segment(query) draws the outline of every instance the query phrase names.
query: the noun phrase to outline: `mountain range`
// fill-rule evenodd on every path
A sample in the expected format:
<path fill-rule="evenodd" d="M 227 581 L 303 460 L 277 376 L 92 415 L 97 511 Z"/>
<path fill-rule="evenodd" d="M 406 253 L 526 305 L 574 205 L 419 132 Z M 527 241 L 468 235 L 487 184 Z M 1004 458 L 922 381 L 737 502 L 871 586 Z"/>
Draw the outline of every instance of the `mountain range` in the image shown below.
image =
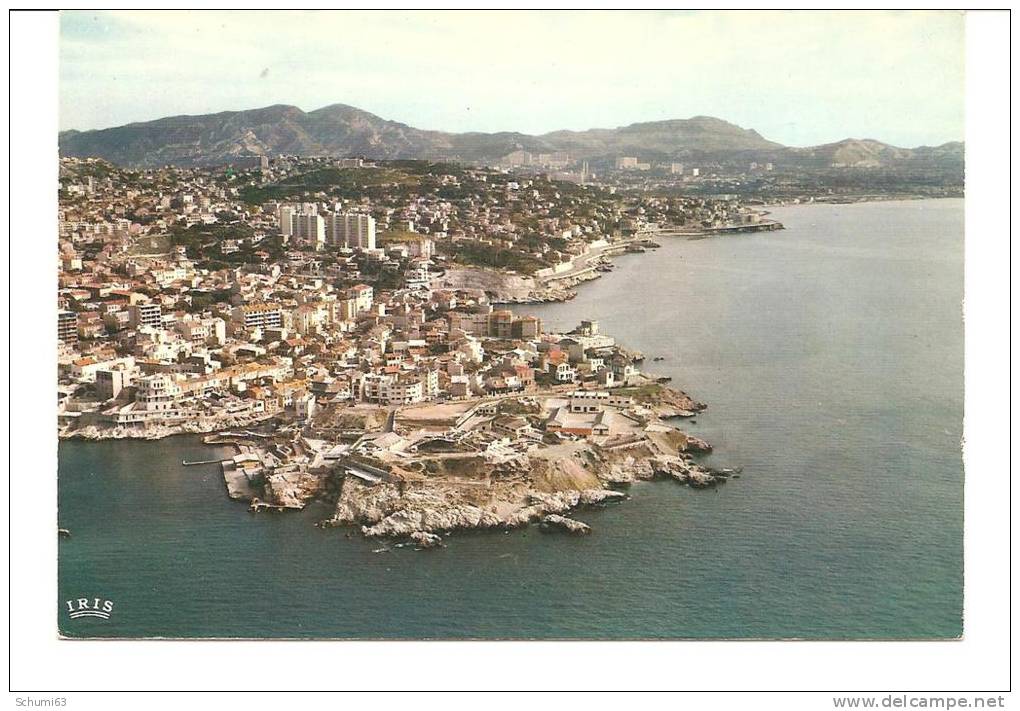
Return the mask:
<path fill-rule="evenodd" d="M 453 133 L 418 129 L 341 103 L 308 112 L 294 106 L 276 105 L 258 109 L 191 116 L 176 116 L 99 130 L 60 132 L 59 153 L 67 157 L 99 157 L 119 165 L 134 167 L 221 165 L 243 156 L 288 154 L 310 156 L 360 156 L 373 159 L 441 159 L 490 164 L 519 149 L 535 153 L 568 152 L 571 159 L 601 161 L 629 154 L 643 160 L 770 161 L 780 165 L 808 167 L 850 166 L 867 167 L 926 166 L 944 168 L 962 167 L 964 147 L 959 141 L 936 147 L 899 148 L 876 141 L 851 139 L 807 148 L 787 147 L 721 119 L 702 116 L 692 118 L 639 123 L 612 129 L 564 130 L 538 135 L 510 132 L 488 133 Z"/>

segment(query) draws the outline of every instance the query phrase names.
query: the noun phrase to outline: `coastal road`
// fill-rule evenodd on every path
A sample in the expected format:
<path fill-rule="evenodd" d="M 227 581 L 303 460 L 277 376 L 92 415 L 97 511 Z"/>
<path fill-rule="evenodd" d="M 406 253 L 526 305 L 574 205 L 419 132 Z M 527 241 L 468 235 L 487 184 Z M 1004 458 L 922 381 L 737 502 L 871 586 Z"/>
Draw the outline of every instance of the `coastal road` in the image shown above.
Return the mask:
<path fill-rule="evenodd" d="M 614 252 L 629 245 L 649 238 L 650 233 L 638 233 L 632 237 L 619 240 L 603 247 L 592 249 L 588 253 L 575 257 L 572 261 L 573 265 L 569 270 L 540 279 L 544 285 L 576 276 L 591 269 L 593 261 L 609 252 Z"/>
<path fill-rule="evenodd" d="M 628 238 L 624 238 L 603 247 L 592 249 L 587 253 L 574 258 L 572 267 L 567 271 L 547 277 L 541 278 L 541 283 L 545 285 L 574 277 L 591 269 L 593 261 L 609 253 L 613 253 L 631 244 L 639 243 L 658 235 L 671 236 L 687 236 L 736 232 L 752 232 L 782 229 L 782 224 L 775 220 L 767 219 L 757 223 L 724 225 L 717 227 L 688 230 L 662 228 L 640 232 Z"/>

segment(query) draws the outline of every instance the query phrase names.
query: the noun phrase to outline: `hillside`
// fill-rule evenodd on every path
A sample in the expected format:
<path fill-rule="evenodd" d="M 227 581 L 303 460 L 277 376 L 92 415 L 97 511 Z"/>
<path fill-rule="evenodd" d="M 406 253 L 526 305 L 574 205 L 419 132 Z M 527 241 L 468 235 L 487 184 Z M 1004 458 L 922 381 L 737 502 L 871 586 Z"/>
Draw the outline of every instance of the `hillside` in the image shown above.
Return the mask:
<path fill-rule="evenodd" d="M 879 167 L 919 161 L 933 163 L 962 161 L 963 144 L 949 144 L 935 148 L 901 149 L 875 141 L 854 139 L 808 148 L 789 148 L 768 140 L 756 132 L 716 118 L 701 116 L 685 119 L 638 123 L 613 129 L 563 130 L 536 136 L 513 132 L 487 133 L 451 133 L 418 129 L 347 105 L 337 104 L 308 112 L 293 106 L 277 105 L 259 109 L 194 116 L 177 116 L 101 130 L 62 132 L 59 137 L 60 154 L 66 157 L 99 157 L 124 166 L 149 167 L 164 165 L 214 165 L 226 163 L 240 156 L 292 154 L 311 156 L 361 156 L 373 159 L 442 159 L 469 162 L 493 162 L 517 149 L 538 152 L 568 151 L 572 159 L 610 159 L 624 154 L 654 161 L 695 157 L 701 160 L 767 160 L 808 167 L 832 166 Z"/>

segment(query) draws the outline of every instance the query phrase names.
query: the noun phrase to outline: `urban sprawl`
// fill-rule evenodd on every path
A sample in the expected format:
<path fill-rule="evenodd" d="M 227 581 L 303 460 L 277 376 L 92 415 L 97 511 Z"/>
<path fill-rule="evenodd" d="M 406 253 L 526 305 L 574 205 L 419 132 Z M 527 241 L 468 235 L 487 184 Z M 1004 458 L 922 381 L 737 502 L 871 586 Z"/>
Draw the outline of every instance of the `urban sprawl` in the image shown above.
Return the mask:
<path fill-rule="evenodd" d="M 420 161 L 368 162 L 360 159 L 261 157 L 212 168 L 123 169 L 96 159 L 61 159 L 59 204 L 58 423 L 61 436 L 97 439 L 203 433 L 210 444 L 233 445 L 237 454 L 221 463 L 228 492 L 255 511 L 301 508 L 314 499 L 329 501 L 335 511 L 321 525 L 360 526 L 364 535 L 404 540 L 422 548 L 441 544 L 444 533 L 461 528 L 510 528 L 536 522 L 544 529 L 586 533 L 589 527 L 564 513 L 624 498 L 623 484 L 662 476 L 697 487 L 717 485 L 733 472 L 710 470 L 696 460 L 710 445 L 677 429 L 677 418 L 690 417 L 705 407 L 641 369 L 645 359 L 602 331 L 594 317 L 566 333 L 548 332 L 539 318 L 510 311 L 504 304 L 571 298 L 575 285 L 612 269 L 611 255 L 657 248 L 651 237 L 719 231 L 777 229 L 781 226 L 732 197 L 682 197 L 626 188 L 629 174 L 650 168 L 629 157 L 617 161 L 619 181 L 594 179 L 585 163 L 575 177 L 526 170 L 528 161 L 548 163 L 557 156 L 512 155 L 506 165 L 484 168 Z"/>

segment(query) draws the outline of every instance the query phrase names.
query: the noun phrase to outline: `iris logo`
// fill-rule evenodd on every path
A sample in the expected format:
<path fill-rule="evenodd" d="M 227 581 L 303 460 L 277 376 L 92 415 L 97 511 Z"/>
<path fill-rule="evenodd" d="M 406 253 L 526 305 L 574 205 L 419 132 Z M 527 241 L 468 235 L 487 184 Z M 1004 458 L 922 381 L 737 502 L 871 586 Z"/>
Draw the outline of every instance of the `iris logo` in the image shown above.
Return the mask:
<path fill-rule="evenodd" d="M 75 619 L 89 617 L 104 619 L 106 620 L 110 619 L 114 604 L 112 601 L 103 599 L 98 598 L 79 598 L 75 600 L 66 600 L 65 603 L 70 618 Z"/>

